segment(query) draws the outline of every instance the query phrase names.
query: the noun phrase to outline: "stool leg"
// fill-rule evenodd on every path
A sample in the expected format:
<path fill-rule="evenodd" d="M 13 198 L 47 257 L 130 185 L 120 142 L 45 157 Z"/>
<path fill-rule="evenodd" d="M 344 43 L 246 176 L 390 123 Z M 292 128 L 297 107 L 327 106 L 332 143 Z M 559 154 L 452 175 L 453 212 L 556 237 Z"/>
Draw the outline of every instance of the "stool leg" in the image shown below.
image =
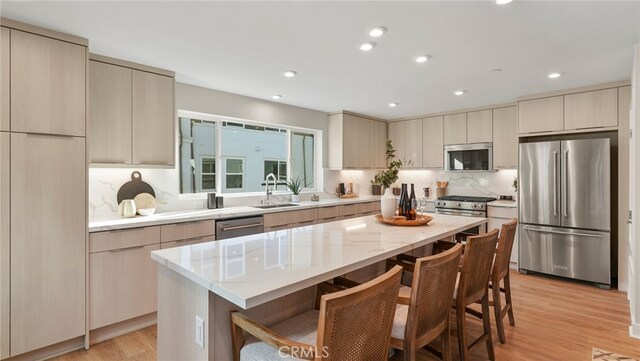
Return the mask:
<path fill-rule="evenodd" d="M 502 316 L 501 298 L 500 291 L 500 281 L 496 282 L 494 281 L 492 286 L 493 306 L 498 334 L 499 340 L 500 343 L 505 344 L 506 342 L 506 338 L 505 333 Z"/>
<path fill-rule="evenodd" d="M 447 326 L 445 330 L 442 334 L 441 336 L 442 346 L 442 357 L 443 361 L 452 361 L 451 338 L 450 330 L 450 326 Z M 447 318 L 447 325 L 449 325 L 449 321 Z"/>
<path fill-rule="evenodd" d="M 487 336 L 486 344 L 489 360 L 494 361 L 495 357 L 492 340 L 490 322 L 490 309 L 489 302 L 488 289 L 481 302 L 482 304 L 483 324 L 484 332 Z"/>
<path fill-rule="evenodd" d="M 466 315 L 465 308 L 461 303 L 456 306 L 456 320 L 458 331 L 458 336 L 460 356 L 460 361 L 465 361 L 469 360 L 468 349 L 466 335 L 466 318 L 465 320 Z"/>
<path fill-rule="evenodd" d="M 509 320 L 510 325 L 513 326 L 515 325 L 515 321 L 513 312 L 513 308 L 511 296 L 510 281 L 510 275 L 508 272 L 504 279 L 505 301 L 509 308 L 508 312 Z"/>

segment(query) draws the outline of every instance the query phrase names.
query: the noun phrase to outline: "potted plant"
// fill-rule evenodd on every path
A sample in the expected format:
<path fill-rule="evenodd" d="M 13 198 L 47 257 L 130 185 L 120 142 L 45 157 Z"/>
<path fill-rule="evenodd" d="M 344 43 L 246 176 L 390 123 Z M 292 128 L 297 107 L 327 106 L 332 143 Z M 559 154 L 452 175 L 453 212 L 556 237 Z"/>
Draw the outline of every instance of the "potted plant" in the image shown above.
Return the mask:
<path fill-rule="evenodd" d="M 286 181 L 286 185 L 288 189 L 292 192 L 291 198 L 291 202 L 292 202 L 296 203 L 301 201 L 300 200 L 299 194 L 302 190 L 304 187 L 303 183 L 303 179 L 299 176 L 294 179 L 290 178 Z"/>
<path fill-rule="evenodd" d="M 396 199 L 391 190 L 391 185 L 398 180 L 398 176 L 399 170 L 402 165 L 402 161 L 395 159 L 395 150 L 390 139 L 387 139 L 386 144 L 386 158 L 388 165 L 387 169 L 379 171 L 371 182 L 372 184 L 381 186 L 386 190 L 381 200 L 381 209 L 384 218 L 390 218 L 395 215 L 396 207 Z"/>

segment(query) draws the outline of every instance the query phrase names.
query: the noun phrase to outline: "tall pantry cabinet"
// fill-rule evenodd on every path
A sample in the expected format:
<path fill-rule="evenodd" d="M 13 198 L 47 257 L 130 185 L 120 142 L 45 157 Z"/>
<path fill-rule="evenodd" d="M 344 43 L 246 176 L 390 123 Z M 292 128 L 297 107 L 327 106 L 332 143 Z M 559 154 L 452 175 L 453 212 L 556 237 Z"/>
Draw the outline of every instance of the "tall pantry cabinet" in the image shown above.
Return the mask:
<path fill-rule="evenodd" d="M 2 169 L 0 184 L 0 359 L 21 355 L 26 358 L 42 358 L 57 347 L 81 347 L 85 333 L 86 263 L 86 185 L 87 171 L 86 144 L 87 40 L 58 33 L 2 18 L 1 94 L 0 111 L 0 165 Z"/>

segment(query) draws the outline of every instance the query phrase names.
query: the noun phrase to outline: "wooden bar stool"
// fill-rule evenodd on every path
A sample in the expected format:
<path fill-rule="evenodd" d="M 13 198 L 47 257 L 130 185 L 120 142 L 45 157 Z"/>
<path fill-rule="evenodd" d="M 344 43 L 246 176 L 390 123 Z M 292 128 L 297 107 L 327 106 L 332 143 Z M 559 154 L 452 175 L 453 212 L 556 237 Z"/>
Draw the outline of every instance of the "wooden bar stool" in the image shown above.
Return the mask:
<path fill-rule="evenodd" d="M 373 280 L 356 287 L 321 296 L 319 311 L 312 310 L 268 328 L 258 323 L 240 312 L 231 312 L 231 329 L 234 361 L 245 360 L 281 360 L 285 357 L 294 357 L 307 360 L 361 360 L 382 361 L 388 359 L 388 351 L 402 272 L 402 267 L 394 267 L 392 270 Z M 246 338 L 243 331 L 253 335 Z"/>
<path fill-rule="evenodd" d="M 441 355 L 443 360 L 451 361 L 450 317 L 452 301 L 455 289 L 462 246 L 459 244 L 451 249 L 437 255 L 417 259 L 413 269 L 413 277 L 409 297 L 399 296 L 391 339 L 391 347 L 404 351 L 404 361 L 416 361 L 416 350 L 426 346 L 440 336 L 442 347 Z"/>
<path fill-rule="evenodd" d="M 515 237 L 517 230 L 518 221 L 515 219 L 502 225 L 491 276 L 490 288 L 492 289 L 492 305 L 494 310 L 499 339 L 500 343 L 506 343 L 506 339 L 503 321 L 504 317 L 508 314 L 510 325 L 515 326 L 511 296 L 510 281 L 510 271 L 509 264 Z M 502 309 L 501 302 L 501 292 L 505 294 L 505 305 Z M 505 285 L 501 288 L 501 280 Z"/>
<path fill-rule="evenodd" d="M 458 285 L 455 297 L 456 319 L 461 361 L 469 360 L 469 350 L 485 341 L 489 360 L 495 360 L 491 334 L 489 296 L 488 287 L 499 231 L 495 229 L 483 235 L 469 237 L 465 246 L 465 254 L 460 272 Z M 482 313 L 477 316 L 482 318 L 484 332 L 481 336 L 469 344 L 467 340 L 466 327 L 466 320 L 467 306 L 478 302 L 482 305 Z"/>

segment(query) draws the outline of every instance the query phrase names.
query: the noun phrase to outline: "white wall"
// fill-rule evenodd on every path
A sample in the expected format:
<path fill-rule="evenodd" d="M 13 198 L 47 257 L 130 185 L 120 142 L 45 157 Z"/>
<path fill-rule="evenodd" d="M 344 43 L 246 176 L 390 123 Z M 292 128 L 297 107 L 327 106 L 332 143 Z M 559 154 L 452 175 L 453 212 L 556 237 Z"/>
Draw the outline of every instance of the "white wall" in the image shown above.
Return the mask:
<path fill-rule="evenodd" d="M 328 115 L 323 112 L 252 98 L 194 86 L 176 83 L 176 104 L 179 109 L 245 119 L 272 124 L 280 124 L 318 130 L 323 132 L 322 142 L 323 162 L 326 162 L 327 146 Z M 179 196 L 179 180 L 178 161 L 176 155 L 176 167 L 171 169 L 117 168 L 89 168 L 89 220 L 92 221 L 117 217 L 117 204 L 116 197 L 118 189 L 126 182 L 130 180 L 130 175 L 133 170 L 139 170 L 142 174 L 143 180 L 150 184 L 154 189 L 158 200 L 166 203 L 159 206 L 159 211 L 163 212 L 188 209 L 201 208 L 205 206 L 204 200 L 181 200 Z M 260 197 L 225 197 L 225 206 L 258 203 Z"/>

